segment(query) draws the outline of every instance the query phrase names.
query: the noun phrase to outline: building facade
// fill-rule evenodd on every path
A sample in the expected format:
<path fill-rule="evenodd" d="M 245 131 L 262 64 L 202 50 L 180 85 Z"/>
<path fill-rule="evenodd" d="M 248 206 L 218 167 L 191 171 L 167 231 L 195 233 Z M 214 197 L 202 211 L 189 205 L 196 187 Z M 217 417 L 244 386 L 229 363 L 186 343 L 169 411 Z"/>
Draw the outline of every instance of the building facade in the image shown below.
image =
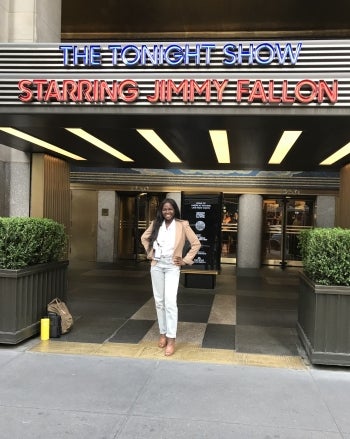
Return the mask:
<path fill-rule="evenodd" d="M 236 262 L 241 268 L 257 268 L 262 264 L 297 264 L 299 259 L 294 238 L 304 226 L 350 226 L 350 166 L 348 162 L 350 99 L 349 81 L 350 39 L 303 39 L 295 33 L 291 36 L 280 33 L 280 39 L 249 34 L 242 38 L 227 32 L 214 39 L 212 32 L 192 32 L 187 40 L 184 32 L 164 40 L 165 33 L 131 41 L 130 34 L 108 35 L 108 41 L 91 37 L 89 42 L 61 40 L 61 2 L 57 0 L 15 1 L 0 0 L 2 67 L 0 73 L 2 92 L 0 103 L 0 186 L 0 216 L 47 216 L 65 224 L 71 238 L 71 258 L 112 262 L 123 256 L 139 258 L 138 237 L 149 221 L 159 200 L 170 193 L 181 205 L 186 197 L 217 194 L 222 197 L 219 222 L 229 212 L 232 222 L 221 227 L 222 262 Z M 300 134 L 300 144 L 284 162 L 267 162 L 284 130 Z M 140 136 L 153 127 L 173 148 L 175 159 L 160 158 Z M 230 158 L 222 163 L 208 145 L 209 131 L 228 133 Z M 78 128 L 90 132 L 93 136 L 109 146 L 123 145 L 118 156 L 103 153 L 77 138 Z M 33 138 L 61 147 L 72 155 L 68 158 L 60 152 L 49 150 L 46 145 L 33 145 Z M 346 154 L 328 168 L 319 165 L 342 148 Z M 24 132 L 32 137 L 22 140 L 8 128 Z"/>

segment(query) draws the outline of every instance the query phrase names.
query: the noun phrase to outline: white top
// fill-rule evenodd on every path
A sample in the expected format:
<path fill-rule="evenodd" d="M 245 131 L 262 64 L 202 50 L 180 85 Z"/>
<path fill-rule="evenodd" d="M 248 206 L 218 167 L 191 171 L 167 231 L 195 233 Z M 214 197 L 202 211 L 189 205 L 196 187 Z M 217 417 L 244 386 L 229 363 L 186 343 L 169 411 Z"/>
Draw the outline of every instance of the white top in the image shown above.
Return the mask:
<path fill-rule="evenodd" d="M 164 220 L 158 232 L 157 242 L 160 248 L 161 252 L 161 256 L 166 257 L 172 257 L 174 252 L 175 242 L 176 222 L 174 218 L 167 228 Z"/>

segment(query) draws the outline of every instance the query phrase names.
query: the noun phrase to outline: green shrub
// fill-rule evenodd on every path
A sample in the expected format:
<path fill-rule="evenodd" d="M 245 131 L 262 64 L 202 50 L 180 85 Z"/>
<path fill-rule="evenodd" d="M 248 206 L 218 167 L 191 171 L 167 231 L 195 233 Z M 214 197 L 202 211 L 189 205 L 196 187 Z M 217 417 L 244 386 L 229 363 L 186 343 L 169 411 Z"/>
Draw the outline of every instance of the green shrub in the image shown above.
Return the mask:
<path fill-rule="evenodd" d="M 36 218 L 13 217 L 9 218 L 0 218 L 0 269 L 17 269 L 32 265 L 47 263 L 52 262 L 56 262 L 62 259 L 66 248 L 67 237 L 64 230 L 64 226 L 52 220 L 44 218 Z"/>
<path fill-rule="evenodd" d="M 312 280 L 315 284 L 326 285 L 350 286 L 350 229 L 332 228 L 313 228 L 315 229 L 304 230 L 300 233 L 299 240 L 299 245 L 303 262 L 304 271 Z"/>

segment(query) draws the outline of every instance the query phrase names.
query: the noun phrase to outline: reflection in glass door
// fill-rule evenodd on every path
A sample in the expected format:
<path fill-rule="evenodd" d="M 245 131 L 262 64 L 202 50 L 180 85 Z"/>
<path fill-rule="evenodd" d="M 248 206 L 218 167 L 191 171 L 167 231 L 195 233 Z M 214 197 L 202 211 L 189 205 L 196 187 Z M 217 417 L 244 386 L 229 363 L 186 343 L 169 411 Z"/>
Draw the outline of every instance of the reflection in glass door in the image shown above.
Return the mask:
<path fill-rule="evenodd" d="M 236 196 L 224 194 L 223 199 L 222 215 L 221 238 L 221 263 L 228 263 L 232 264 L 236 263 L 237 244 L 238 232 L 238 211 L 239 197 L 235 195 Z"/>
<path fill-rule="evenodd" d="M 119 219 L 118 242 L 118 258 L 123 259 L 132 259 L 137 261 L 146 259 L 144 250 L 140 240 L 142 234 L 155 216 L 161 198 L 161 194 L 138 193 L 140 194 L 125 194 L 121 193 L 119 200 Z"/>
<path fill-rule="evenodd" d="M 137 219 L 135 223 L 135 253 L 137 261 L 146 259 L 146 255 L 143 247 L 141 243 L 141 236 L 148 227 L 151 221 L 156 217 L 156 213 L 160 202 L 164 197 L 159 194 L 154 194 L 142 193 L 137 196 L 135 200 L 136 204 L 136 217 Z"/>
<path fill-rule="evenodd" d="M 263 242 L 262 248 L 263 252 L 263 261 L 265 264 L 287 266 L 285 265 L 296 266 L 301 265 L 301 257 L 298 245 L 298 236 L 303 229 L 311 228 L 314 223 L 314 199 L 307 199 L 283 197 L 283 198 L 264 199 L 264 219 Z"/>

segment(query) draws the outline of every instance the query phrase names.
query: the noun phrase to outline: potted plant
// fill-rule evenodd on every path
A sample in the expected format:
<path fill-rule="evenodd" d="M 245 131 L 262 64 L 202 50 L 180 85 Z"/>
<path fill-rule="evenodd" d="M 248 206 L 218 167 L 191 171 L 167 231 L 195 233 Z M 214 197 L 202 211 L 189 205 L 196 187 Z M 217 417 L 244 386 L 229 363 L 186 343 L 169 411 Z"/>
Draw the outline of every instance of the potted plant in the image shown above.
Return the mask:
<path fill-rule="evenodd" d="M 68 261 L 63 260 L 66 250 L 67 238 L 64 230 L 64 226 L 52 220 L 44 218 L 13 218 L 0 218 L 0 343 L 15 344 L 38 333 L 40 326 L 40 320 L 46 313 L 47 304 L 54 298 L 58 297 L 64 300 L 67 290 L 67 273 Z"/>
<path fill-rule="evenodd" d="M 300 274 L 300 281 L 297 330 L 310 360 L 314 364 L 320 364 L 350 366 L 350 229 L 332 228 L 316 228 L 302 231 L 299 238 L 299 243 L 303 264 L 303 270 Z"/>

